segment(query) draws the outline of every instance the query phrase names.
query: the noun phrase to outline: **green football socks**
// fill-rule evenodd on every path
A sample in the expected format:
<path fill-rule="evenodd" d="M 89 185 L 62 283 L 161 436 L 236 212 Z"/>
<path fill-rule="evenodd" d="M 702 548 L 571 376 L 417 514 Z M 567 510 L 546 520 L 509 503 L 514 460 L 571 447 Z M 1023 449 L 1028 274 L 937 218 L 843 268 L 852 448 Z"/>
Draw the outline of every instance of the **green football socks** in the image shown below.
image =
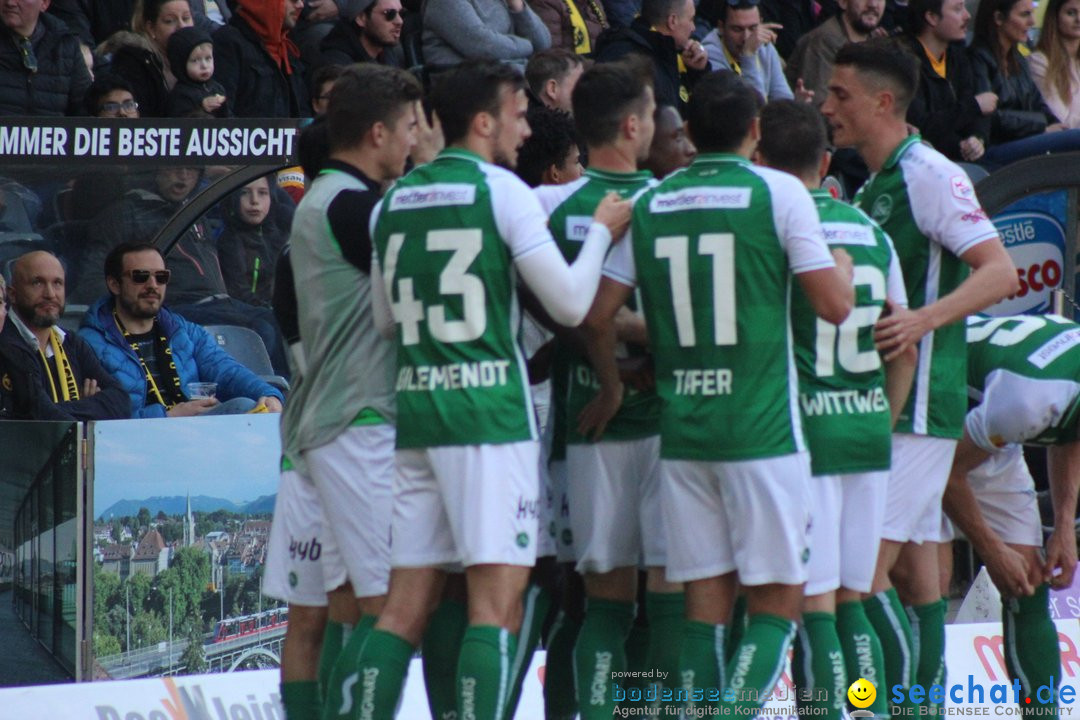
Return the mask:
<path fill-rule="evenodd" d="M 320 720 L 321 712 L 321 707 L 318 682 L 313 680 L 285 682 L 280 684 L 282 703 L 284 707 L 286 720 Z"/>
<path fill-rule="evenodd" d="M 468 623 L 465 603 L 455 600 L 443 600 L 433 613 L 422 640 L 422 666 L 429 707 L 434 720 L 455 720 L 457 716 L 457 692 L 455 683 L 462 641 Z"/>
<path fill-rule="evenodd" d="M 1003 598 L 1004 647 L 1007 667 L 1010 677 L 1020 680 L 1022 691 L 1020 706 L 1024 711 L 1039 708 L 1051 708 L 1057 705 L 1054 691 L 1060 685 L 1062 673 L 1059 642 L 1056 628 L 1050 616 L 1048 600 L 1048 584 L 1041 584 L 1032 597 Z M 1030 697 L 1031 703 L 1024 702 Z"/>
<path fill-rule="evenodd" d="M 787 653 L 796 629 L 795 623 L 783 617 L 764 613 L 750 615 L 744 635 L 726 671 L 727 682 L 720 701 L 720 711 L 722 715 L 752 717 L 770 696 L 784 668 Z"/>
<path fill-rule="evenodd" d="M 726 626 L 690 620 L 684 620 L 679 665 L 679 685 L 686 700 L 686 717 L 694 717 L 696 710 L 716 703 L 724 686 Z"/>
<path fill-rule="evenodd" d="M 635 617 L 635 603 L 630 603 L 588 598 L 586 602 L 586 612 L 574 651 L 574 660 L 581 720 L 610 720 L 616 706 L 612 672 L 626 672 L 625 643 Z"/>
<path fill-rule="evenodd" d="M 404 639 L 392 633 L 375 628 L 369 633 L 358 660 L 358 674 L 356 682 L 352 683 L 343 708 L 345 717 L 359 717 L 361 707 L 364 711 L 364 717 L 373 720 L 393 720 L 405 681 L 409 665 L 414 652 L 413 646 Z"/>
<path fill-rule="evenodd" d="M 862 602 L 857 600 L 838 604 L 836 613 L 838 634 L 844 655 L 846 671 L 849 682 L 853 682 L 861 678 L 871 683 L 878 690 L 873 704 L 866 709 L 874 713 L 876 718 L 886 718 L 891 715 L 887 700 L 887 692 L 884 653 L 876 632 L 869 620 Z"/>
<path fill-rule="evenodd" d="M 492 626 L 468 626 L 462 641 L 457 671 L 458 717 L 497 720 L 504 718 L 512 682 L 511 666 L 517 647 L 517 637 L 504 628 Z"/>
<path fill-rule="evenodd" d="M 835 614 L 825 612 L 808 612 L 803 614 L 803 622 L 797 633 L 792 667 L 795 685 L 797 689 L 796 700 L 801 715 L 822 718 L 826 720 L 839 720 L 843 712 L 848 683 Z"/>

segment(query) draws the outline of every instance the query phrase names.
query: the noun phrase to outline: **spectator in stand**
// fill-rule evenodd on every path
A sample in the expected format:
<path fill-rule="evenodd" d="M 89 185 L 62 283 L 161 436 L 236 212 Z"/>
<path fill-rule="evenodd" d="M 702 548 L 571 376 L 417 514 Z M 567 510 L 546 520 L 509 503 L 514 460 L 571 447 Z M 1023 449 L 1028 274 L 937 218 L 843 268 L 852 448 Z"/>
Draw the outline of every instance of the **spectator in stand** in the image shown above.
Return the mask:
<path fill-rule="evenodd" d="M 775 45 L 780 56 L 786 61 L 790 56 L 799 40 L 820 24 L 828 15 L 825 7 L 826 3 L 819 3 L 815 0 L 761 0 L 761 13 L 763 21 L 779 25 Z M 715 5 L 720 5 L 727 0 L 716 0 Z M 709 0 L 702 0 L 703 5 Z"/>
<path fill-rule="evenodd" d="M 0 43 L 0 115 L 64 116 L 81 114 L 85 94 L 91 82 L 89 71 L 84 61 L 78 38 L 62 21 L 44 13 L 50 0 L 4 0 L 0 6 L 0 21 L 3 27 Z"/>
<path fill-rule="evenodd" d="M 160 252 L 154 246 L 120 244 L 107 255 L 104 273 L 109 294 L 93 304 L 84 317 L 79 333 L 91 346 L 106 370 L 118 379 L 131 398 L 133 417 L 173 417 L 212 414 L 237 414 L 251 412 L 261 407 L 270 412 L 281 412 L 284 396 L 228 355 L 207 331 L 163 306 L 171 275 Z M 190 383 L 216 382 L 216 397 L 194 397 Z"/>
<path fill-rule="evenodd" d="M 686 133 L 684 121 L 675 106 L 668 105 L 657 107 L 654 113 L 655 129 L 648 157 L 641 165 L 642 169 L 648 170 L 658 179 L 662 179 L 675 170 L 689 166 L 697 154 L 696 148 Z"/>
<path fill-rule="evenodd" d="M 103 74 L 94 81 L 87 92 L 85 102 L 86 113 L 92 117 L 133 118 L 139 118 L 139 105 L 135 99 L 131 84 L 118 75 L 108 74 Z"/>
<path fill-rule="evenodd" d="M 168 43 L 168 54 L 170 66 L 174 68 L 177 80 L 168 97 L 166 110 L 169 117 L 191 117 L 208 116 L 220 118 L 231 117 L 224 86 L 213 79 L 215 70 L 213 43 L 208 33 L 196 27 L 182 28 L 172 35 Z"/>
<path fill-rule="evenodd" d="M 127 80 L 133 88 L 142 117 L 165 117 L 167 97 L 177 78 L 170 67 L 166 53 L 169 37 L 180 28 L 193 26 L 194 22 L 188 0 L 142 0 L 137 3 L 132 22 L 133 32 L 121 31 L 110 37 L 103 45 L 102 50 L 111 56 L 111 71 Z"/>
<path fill-rule="evenodd" d="M 289 222 L 282 227 L 277 221 L 285 216 L 272 212 L 273 194 L 269 179 L 266 175 L 247 184 L 229 198 L 225 214 L 225 227 L 218 241 L 218 252 L 225 284 L 231 297 L 256 306 L 271 307 L 276 261 L 288 240 Z"/>
<path fill-rule="evenodd" d="M 1068 130 L 1050 109 L 1031 76 L 1026 59 L 1019 50 L 1034 22 L 1032 0 L 982 0 L 975 19 L 974 37 L 969 50 L 975 76 L 976 88 L 979 92 L 991 91 L 998 96 L 997 108 L 991 116 L 990 137 L 980 163 L 994 169 L 1027 157 L 1053 152 L 1080 150 L 1080 130 Z"/>
<path fill-rule="evenodd" d="M 315 117 L 325 114 L 328 106 L 331 89 L 336 81 L 342 74 L 345 68 L 341 65 L 331 64 L 320 67 L 313 73 L 311 81 L 312 89 L 311 102 Z M 293 199 L 298 202 L 298 198 Z"/>
<path fill-rule="evenodd" d="M 614 29 L 620 29 L 629 27 L 635 18 L 640 14 L 642 7 L 642 0 L 601 0 L 610 25 Z"/>
<path fill-rule="evenodd" d="M 358 62 L 374 62 L 395 67 L 403 67 L 405 62 L 400 40 L 404 20 L 401 0 L 359 0 L 352 12 L 336 22 L 333 27 L 320 43 L 320 64 L 330 63 L 345 66 Z"/>
<path fill-rule="evenodd" d="M 601 32 L 610 26 L 600 0 L 529 0 L 529 5 L 542 20 L 551 34 L 551 49 L 564 49 L 580 55 L 591 55 Z"/>
<path fill-rule="evenodd" d="M 840 47 L 849 42 L 865 42 L 879 27 L 885 6 L 885 0 L 837 0 L 842 12 L 830 18 L 799 40 L 788 61 L 786 72 L 790 86 L 795 87 L 800 81 L 805 89 L 813 92 L 813 101 L 819 108 L 824 101 L 827 93 L 827 87 L 836 54 Z"/>
<path fill-rule="evenodd" d="M 695 10 L 694 0 L 642 0 L 641 15 L 633 20 L 629 27 L 608 33 L 599 39 L 596 57 L 599 62 L 615 61 L 631 54 L 639 54 L 648 57 L 653 66 L 655 99 L 658 105 L 669 104 L 684 109 L 688 101 L 691 87 L 698 77 L 708 70 L 708 55 L 701 43 L 693 38 Z"/>
<path fill-rule="evenodd" d="M 298 54 L 305 65 L 311 67 L 319 64 L 320 44 L 331 31 L 337 22 L 350 14 L 350 7 L 358 0 L 303 0 L 303 6 L 300 11 L 296 22 L 290 33 L 291 38 L 298 48 Z"/>
<path fill-rule="evenodd" d="M 1028 59 L 1029 69 L 1033 78 L 1049 108 L 1064 125 L 1070 128 L 1080 128 L 1080 0 L 1050 0 L 1047 6 L 1036 50 Z"/>
<path fill-rule="evenodd" d="M 762 22 L 757 0 L 732 0 L 724 3 L 724 13 L 716 28 L 705 37 L 703 44 L 709 56 L 710 70 L 730 70 L 739 75 L 752 86 L 767 100 L 790 99 L 794 96 L 783 73 L 783 64 L 775 45 L 777 24 Z"/>
<path fill-rule="evenodd" d="M 65 271 L 57 257 L 46 251 L 33 251 L 17 258 L 12 269 L 12 281 L 8 291 L 12 311 L 0 337 L 0 343 L 22 345 L 29 348 L 37 358 L 39 385 L 60 410 L 81 421 L 130 418 L 130 403 L 127 394 L 117 381 L 102 368 L 93 351 L 77 334 L 67 332 L 58 325 L 65 308 Z"/>
<path fill-rule="evenodd" d="M 172 308 L 191 321 L 203 324 L 233 324 L 251 328 L 259 334 L 265 344 L 277 373 L 285 375 L 288 369 L 284 346 L 271 312 L 265 308 L 252 306 L 228 295 L 218 256 L 217 244 L 199 220 L 180 236 L 170 255 L 172 267 Z M 160 169 L 155 176 L 151 187 L 129 190 L 120 200 L 104 210 L 90 224 L 86 244 L 80 264 L 81 271 L 73 298 L 80 302 L 89 302 L 100 295 L 103 283 L 102 270 L 109 252 L 120 243 L 137 244 L 150 242 L 158 231 L 194 194 L 200 178 L 200 170 L 192 168 L 169 167 Z"/>
<path fill-rule="evenodd" d="M 0 420 L 55 420 L 72 421 L 72 417 L 55 406 L 41 388 L 38 376 L 39 370 L 32 351 L 25 345 L 0 343 Z M 7 318 L 6 285 L 2 274 L 0 274 L 0 333 L 6 327 Z"/>
<path fill-rule="evenodd" d="M 573 118 L 569 113 L 542 105 L 534 105 L 527 111 L 527 120 L 532 133 L 519 150 L 515 173 L 531 187 L 548 184 L 564 184 L 578 179 L 584 172 L 581 161 L 581 151 Z"/>
<path fill-rule="evenodd" d="M 298 50 L 287 34 L 296 24 L 304 0 L 235 0 L 234 12 L 227 25 L 216 32 L 213 37 L 218 60 L 218 79 L 225 88 L 234 114 L 238 117 L 309 117 L 311 111 Z"/>
<path fill-rule="evenodd" d="M 584 70 L 584 63 L 579 56 L 568 50 L 560 48 L 553 48 L 539 52 L 530 58 L 525 70 L 525 76 L 531 100 L 535 100 L 550 108 L 554 108 L 572 114 L 571 96 L 573 89 Z"/>
<path fill-rule="evenodd" d="M 550 47 L 551 37 L 543 22 L 522 0 L 426 0 L 422 6 L 423 20 L 422 43 L 425 63 L 437 69 L 449 67 L 469 59 L 492 59 L 511 63 L 523 69 L 532 54 Z"/>
<path fill-rule="evenodd" d="M 908 38 L 912 51 L 920 61 L 920 78 L 917 93 L 907 111 L 907 121 L 918 129 L 923 139 L 947 157 L 955 161 L 977 162 L 985 152 L 985 140 L 989 137 L 990 115 L 997 106 L 997 96 L 989 91 L 976 94 L 974 76 L 963 43 L 970 17 L 963 0 L 912 0 L 909 7 L 911 24 L 914 34 Z"/>

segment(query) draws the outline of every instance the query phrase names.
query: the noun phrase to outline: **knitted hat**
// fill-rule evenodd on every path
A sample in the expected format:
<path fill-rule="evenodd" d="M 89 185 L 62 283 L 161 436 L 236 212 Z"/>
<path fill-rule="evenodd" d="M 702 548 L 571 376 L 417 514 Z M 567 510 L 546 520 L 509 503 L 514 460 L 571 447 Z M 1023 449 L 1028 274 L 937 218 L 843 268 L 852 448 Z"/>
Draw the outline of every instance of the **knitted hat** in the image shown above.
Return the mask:
<path fill-rule="evenodd" d="M 167 57 L 173 74 L 181 78 L 187 78 L 185 68 L 192 51 L 199 45 L 206 43 L 212 43 L 212 38 L 206 31 L 193 26 L 179 29 L 170 36 L 167 46 Z"/>

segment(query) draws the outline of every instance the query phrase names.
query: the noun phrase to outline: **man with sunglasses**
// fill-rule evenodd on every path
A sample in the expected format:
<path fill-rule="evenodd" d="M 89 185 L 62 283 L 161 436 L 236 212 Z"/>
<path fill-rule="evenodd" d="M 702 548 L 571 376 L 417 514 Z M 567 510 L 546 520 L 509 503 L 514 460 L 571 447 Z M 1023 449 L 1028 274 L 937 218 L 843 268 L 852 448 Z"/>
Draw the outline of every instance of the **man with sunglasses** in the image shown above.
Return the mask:
<path fill-rule="evenodd" d="M 355 9 L 355 14 L 339 20 L 320 43 L 320 64 L 332 64 L 347 65 L 359 62 L 374 62 L 395 67 L 404 67 L 404 56 L 401 49 L 400 41 L 404 20 L 403 10 L 400 0 L 360 0 Z"/>
<path fill-rule="evenodd" d="M 270 412 L 280 412 L 284 398 L 280 391 L 265 382 L 222 350 L 207 331 L 162 307 L 171 275 L 158 249 L 151 245 L 122 243 L 112 250 L 105 260 L 104 269 L 109 294 L 92 305 L 84 317 L 79 333 L 92 347 L 105 369 L 117 379 L 131 398 L 133 417 L 176 417 L 208 414 L 233 414 L 250 412 L 261 407 Z M 194 382 L 217 383 L 217 398 L 192 398 L 188 387 Z"/>

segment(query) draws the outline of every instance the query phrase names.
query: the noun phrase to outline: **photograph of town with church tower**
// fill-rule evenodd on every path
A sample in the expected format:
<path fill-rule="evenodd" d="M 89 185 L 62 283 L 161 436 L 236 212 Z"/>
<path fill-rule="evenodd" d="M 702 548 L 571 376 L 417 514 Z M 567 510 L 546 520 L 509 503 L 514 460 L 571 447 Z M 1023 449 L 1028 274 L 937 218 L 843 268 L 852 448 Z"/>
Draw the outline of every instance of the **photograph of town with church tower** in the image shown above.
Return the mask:
<path fill-rule="evenodd" d="M 96 678 L 136 678 L 277 666 L 288 615 L 285 605 L 261 594 L 261 584 L 276 493 L 278 468 L 262 459 L 271 454 L 265 451 L 237 454 L 235 442 L 225 445 L 210 423 L 203 422 L 178 428 L 176 423 L 146 423 L 119 431 L 114 424 L 100 424 L 95 436 L 94 520 L 92 533 L 93 573 L 93 673 Z M 278 443 L 276 428 L 254 415 L 244 450 Z M 167 435 L 157 436 L 167 426 Z"/>

